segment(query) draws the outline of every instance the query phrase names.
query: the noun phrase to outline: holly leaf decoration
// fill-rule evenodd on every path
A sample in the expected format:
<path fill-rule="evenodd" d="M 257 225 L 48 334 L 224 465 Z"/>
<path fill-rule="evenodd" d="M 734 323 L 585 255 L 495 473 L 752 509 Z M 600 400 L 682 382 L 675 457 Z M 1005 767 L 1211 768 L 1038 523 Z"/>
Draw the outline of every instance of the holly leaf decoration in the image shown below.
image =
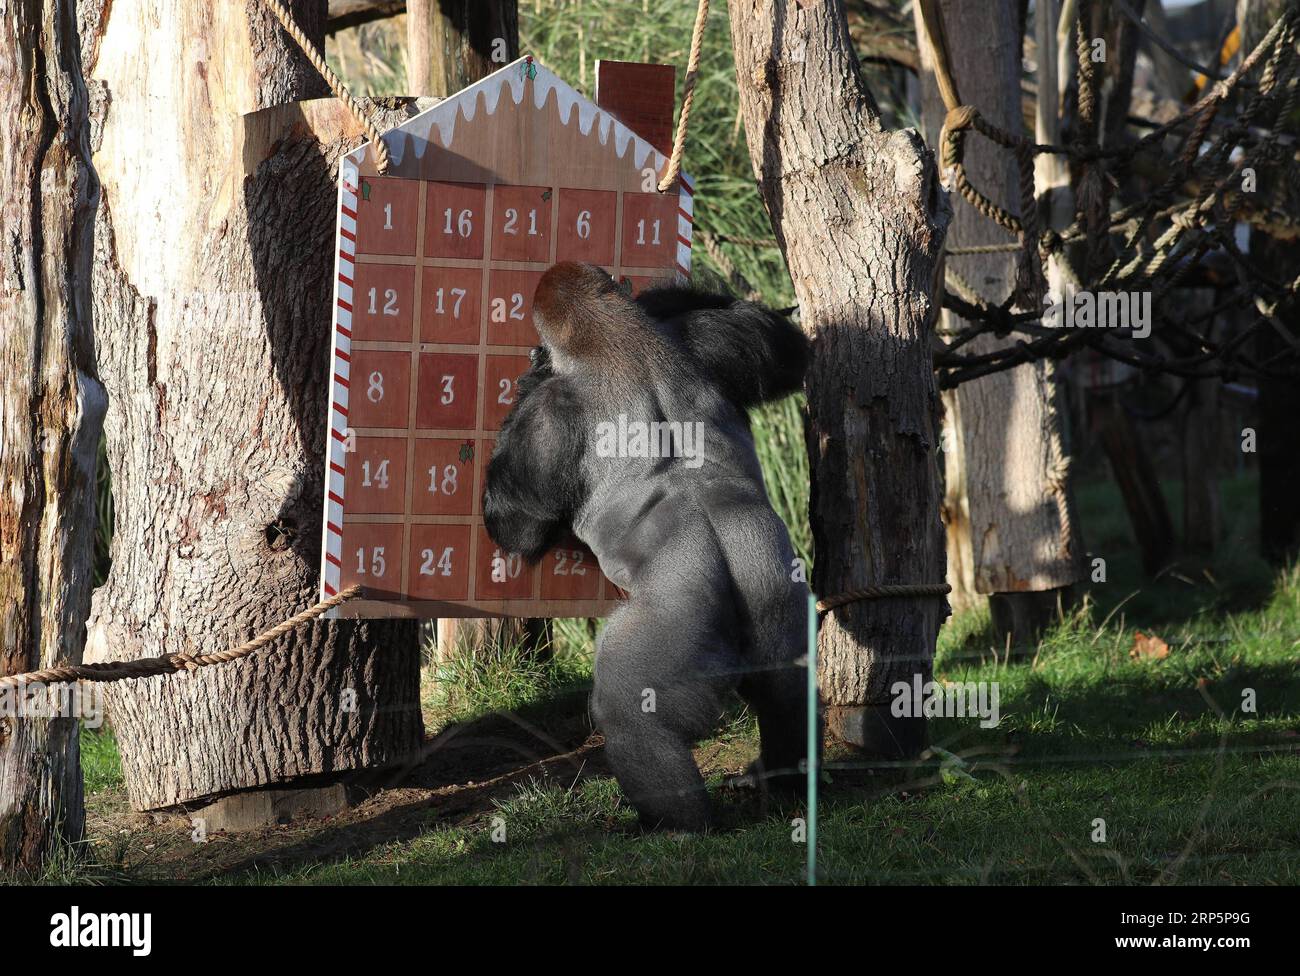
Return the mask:
<path fill-rule="evenodd" d="M 543 192 L 542 197 L 542 201 L 549 201 L 552 196 L 552 192 L 549 188 Z"/>
<path fill-rule="evenodd" d="M 474 442 L 470 440 L 461 445 L 459 451 L 459 460 L 463 463 L 468 463 L 472 461 L 474 457 Z"/>
<path fill-rule="evenodd" d="M 361 192 L 363 201 L 369 201 L 372 189 L 372 187 L 369 181 L 363 179 L 361 183 Z"/>

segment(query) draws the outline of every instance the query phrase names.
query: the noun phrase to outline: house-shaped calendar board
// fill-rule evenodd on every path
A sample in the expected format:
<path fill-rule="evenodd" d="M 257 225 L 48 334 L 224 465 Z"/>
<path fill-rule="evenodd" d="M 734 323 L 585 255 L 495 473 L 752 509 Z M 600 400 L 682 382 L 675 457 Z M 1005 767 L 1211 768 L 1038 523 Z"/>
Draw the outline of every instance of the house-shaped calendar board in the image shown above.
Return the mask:
<path fill-rule="evenodd" d="M 358 583 L 364 592 L 335 613 L 352 616 L 599 616 L 611 610 L 621 595 L 582 544 L 570 539 L 532 567 L 496 548 L 484 529 L 481 498 L 495 435 L 513 403 L 517 378 L 529 367 L 529 350 L 539 342 L 531 317 L 532 294 L 543 272 L 556 261 L 579 260 L 602 266 L 632 292 L 688 274 L 693 211 L 691 185 L 685 174 L 666 193 L 656 190 L 671 135 L 673 68 L 602 61 L 597 70 L 597 102 L 589 101 L 533 59 L 525 57 L 407 121 L 383 137 L 392 159 L 387 173 L 378 175 L 369 143 L 341 160 L 322 559 L 322 599 Z"/>

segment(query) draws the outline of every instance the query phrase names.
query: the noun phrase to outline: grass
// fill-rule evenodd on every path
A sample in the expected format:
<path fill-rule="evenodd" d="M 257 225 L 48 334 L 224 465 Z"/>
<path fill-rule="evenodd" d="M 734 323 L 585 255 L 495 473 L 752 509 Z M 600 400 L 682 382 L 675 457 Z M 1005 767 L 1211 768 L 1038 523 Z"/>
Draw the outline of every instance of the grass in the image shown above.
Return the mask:
<path fill-rule="evenodd" d="M 1093 586 L 1082 605 L 1045 634 L 1033 659 L 1005 661 L 982 611 L 953 618 L 944 628 L 934 670 L 939 680 L 986 682 L 997 689 L 1001 723 L 987 730 L 974 720 L 932 719 L 932 752 L 918 763 L 865 765 L 843 747 L 829 746 L 820 790 L 819 879 L 822 883 L 1284 884 L 1300 882 L 1300 666 L 1300 569 L 1270 575 L 1245 554 L 1244 539 L 1229 539 L 1222 560 L 1204 567 L 1218 583 L 1174 569 L 1152 584 L 1141 581 L 1120 524 L 1109 524 L 1119 500 L 1111 488 L 1099 484 L 1081 491 L 1081 513 L 1088 536 L 1110 552 L 1108 583 Z M 89 866 L 61 865 L 53 876 L 64 881 L 81 869 L 97 880 L 196 878 L 219 884 L 802 883 L 806 850 L 796 837 L 801 804 L 764 810 L 753 797 L 723 786 L 757 751 L 753 718 L 738 706 L 696 753 L 718 803 L 721 829 L 707 836 L 641 835 L 612 778 L 589 755 L 578 770 L 539 771 L 475 795 L 475 803 L 447 808 L 434 788 L 410 804 L 419 777 L 393 793 L 388 807 L 362 807 L 351 821 L 283 828 L 260 835 L 215 836 L 202 846 L 188 843 L 187 823 L 118 826 L 125 806 L 111 736 L 82 735 L 93 823 L 101 824 Z M 584 625 L 563 623 L 550 659 L 540 662 L 509 648 L 476 669 L 462 663 L 425 674 L 432 727 L 497 721 L 483 748 L 513 722 L 547 736 L 562 726 L 572 746 L 586 736 L 585 691 L 590 679 L 590 635 Z M 1136 629 L 1158 634 L 1170 647 L 1166 658 L 1132 657 Z M 1224 488 L 1248 522 L 1250 478 Z"/>
<path fill-rule="evenodd" d="M 83 725 L 80 736 L 80 749 L 85 795 L 89 798 L 101 793 L 121 788 L 123 781 L 121 763 L 116 741 L 111 729 L 105 727 L 99 730 L 90 730 Z"/>
<path fill-rule="evenodd" d="M 572 618 L 556 621 L 556 633 L 551 645 L 538 654 L 523 640 L 508 642 L 491 641 L 477 646 L 471 651 L 462 645 L 445 660 L 425 665 L 423 702 L 427 727 L 438 728 L 452 721 L 467 721 L 496 712 L 530 707 L 573 688 L 583 686 L 590 681 L 592 641 L 584 619 Z M 426 648 L 426 659 L 433 657 L 433 647 Z"/>

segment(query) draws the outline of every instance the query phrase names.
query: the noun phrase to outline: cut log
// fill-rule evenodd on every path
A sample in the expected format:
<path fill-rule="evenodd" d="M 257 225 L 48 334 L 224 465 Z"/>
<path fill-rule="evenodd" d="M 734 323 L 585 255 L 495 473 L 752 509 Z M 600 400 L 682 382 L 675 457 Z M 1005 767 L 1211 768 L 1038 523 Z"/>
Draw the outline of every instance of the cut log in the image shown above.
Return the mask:
<path fill-rule="evenodd" d="M 88 9 L 82 42 L 99 110 L 95 160 L 104 184 L 95 237 L 94 293 L 101 372 L 111 400 L 106 432 L 117 507 L 111 573 L 94 600 L 87 640 L 95 660 L 223 650 L 313 604 L 317 600 L 337 160 L 362 139 L 358 126 L 333 99 L 293 103 L 324 92 L 319 77 L 261 4 L 177 4 L 166 0 L 111 0 Z M 186 674 L 109 685 L 109 715 L 117 731 L 129 799 L 137 810 L 164 807 L 294 779 L 401 762 L 421 742 L 415 622 L 326 621 L 307 626 L 246 660 Z M 324 2 L 294 2 L 295 18 L 318 43 L 323 38 Z"/>
<path fill-rule="evenodd" d="M 741 111 L 756 179 L 792 278 L 804 326 L 814 342 L 807 382 L 812 527 L 815 549 L 813 588 L 821 597 L 880 583 L 934 584 L 945 579 L 938 441 L 938 395 L 930 356 L 936 308 L 932 298 L 939 250 L 950 211 L 937 182 L 933 157 L 913 130 L 884 131 L 878 109 L 862 78 L 841 2 L 729 1 Z M 924 718 L 891 715 L 894 683 L 930 675 L 937 631 L 948 609 L 943 598 L 894 598 L 850 603 L 826 615 L 819 634 L 819 681 L 831 733 L 876 755 L 900 756 L 916 754 L 924 742 Z"/>

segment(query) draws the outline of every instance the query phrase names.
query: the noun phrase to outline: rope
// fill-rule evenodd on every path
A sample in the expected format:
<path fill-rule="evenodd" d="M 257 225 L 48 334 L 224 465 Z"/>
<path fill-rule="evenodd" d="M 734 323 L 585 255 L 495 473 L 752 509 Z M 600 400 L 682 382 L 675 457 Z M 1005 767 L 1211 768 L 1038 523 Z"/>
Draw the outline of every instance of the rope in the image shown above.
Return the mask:
<path fill-rule="evenodd" d="M 871 586 L 844 592 L 835 596 L 819 600 L 816 605 L 817 613 L 824 613 L 844 605 L 865 600 L 901 597 L 931 597 L 946 596 L 951 590 L 951 585 L 945 584 L 890 584 Z"/>
<path fill-rule="evenodd" d="M 280 0 L 262 0 L 277 18 L 283 28 L 297 44 L 309 61 L 326 82 L 334 95 L 342 101 L 365 132 L 372 146 L 375 157 L 377 170 L 381 175 L 388 170 L 390 163 L 389 151 L 383 141 L 381 133 L 362 106 L 328 65 L 319 51 L 293 19 L 291 14 Z"/>
<path fill-rule="evenodd" d="M 47 684 L 68 683 L 80 680 L 107 682 L 185 671 L 192 672 L 202 667 L 229 662 L 246 657 L 280 637 L 360 594 L 361 586 L 354 585 L 265 631 L 235 648 L 206 655 L 173 654 L 121 662 L 110 662 L 65 666 L 0 677 L 0 687 L 20 687 L 26 684 Z"/>
<path fill-rule="evenodd" d="M 962 104 L 951 68 L 951 60 L 947 41 L 946 30 L 938 0 L 920 0 L 920 10 L 934 59 L 934 73 L 941 97 L 947 110 L 951 112 Z"/>
<path fill-rule="evenodd" d="M 698 74 L 702 43 L 709 7 L 709 0 L 700 0 L 694 25 L 683 91 L 682 104 L 676 133 L 671 154 L 665 173 L 658 185 L 659 192 L 665 192 L 677 178 L 680 172 L 685 142 Z"/>
<path fill-rule="evenodd" d="M 729 285 L 747 301 L 756 302 L 761 301 L 761 295 L 741 272 L 736 269 L 733 263 L 719 245 L 718 240 L 707 231 L 697 230 L 696 233 L 708 256 L 722 273 L 727 277 Z"/>
<path fill-rule="evenodd" d="M 1013 252 L 1021 249 L 1022 245 L 1017 242 L 1010 242 L 1003 244 L 997 244 L 975 245 L 949 248 L 945 249 L 946 256 L 979 255 Z"/>

